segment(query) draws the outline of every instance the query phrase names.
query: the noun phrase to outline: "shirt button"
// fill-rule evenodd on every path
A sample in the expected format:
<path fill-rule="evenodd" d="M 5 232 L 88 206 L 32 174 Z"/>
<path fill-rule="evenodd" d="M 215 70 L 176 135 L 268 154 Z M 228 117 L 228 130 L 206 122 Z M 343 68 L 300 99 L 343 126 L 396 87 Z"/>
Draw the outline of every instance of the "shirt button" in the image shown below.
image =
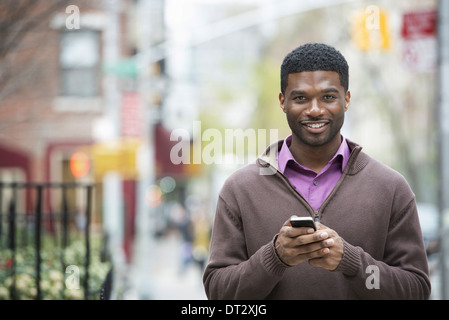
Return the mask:
<path fill-rule="evenodd" d="M 318 185 L 318 181 L 314 180 L 316 181 L 313 181 L 313 183 L 316 187 Z"/>

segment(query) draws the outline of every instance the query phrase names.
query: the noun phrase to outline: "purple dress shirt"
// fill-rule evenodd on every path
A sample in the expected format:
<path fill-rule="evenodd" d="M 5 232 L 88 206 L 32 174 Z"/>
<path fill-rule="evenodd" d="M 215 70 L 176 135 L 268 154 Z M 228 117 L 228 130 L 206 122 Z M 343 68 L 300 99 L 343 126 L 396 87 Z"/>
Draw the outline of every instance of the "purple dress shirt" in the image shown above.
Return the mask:
<path fill-rule="evenodd" d="M 334 156 L 322 170 L 317 174 L 312 170 L 298 163 L 294 158 L 289 149 L 292 138 L 290 134 L 285 140 L 278 155 L 278 166 L 280 171 L 287 177 L 294 188 L 305 198 L 316 212 L 334 187 L 341 176 L 350 156 L 350 150 L 345 139 L 342 134 L 342 143 Z"/>

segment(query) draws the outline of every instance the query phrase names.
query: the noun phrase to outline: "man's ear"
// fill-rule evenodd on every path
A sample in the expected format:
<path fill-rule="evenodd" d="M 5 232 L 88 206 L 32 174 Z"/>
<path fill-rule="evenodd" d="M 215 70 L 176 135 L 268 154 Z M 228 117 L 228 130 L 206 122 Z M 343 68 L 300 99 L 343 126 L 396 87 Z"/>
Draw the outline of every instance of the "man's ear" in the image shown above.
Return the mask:
<path fill-rule="evenodd" d="M 345 98 L 345 106 L 344 111 L 346 112 L 348 110 L 350 102 L 351 95 L 349 89 L 346 93 Z"/>
<path fill-rule="evenodd" d="M 285 107 L 285 99 L 283 94 L 282 93 L 281 91 L 279 94 L 279 98 L 280 106 L 284 113 L 286 112 Z"/>

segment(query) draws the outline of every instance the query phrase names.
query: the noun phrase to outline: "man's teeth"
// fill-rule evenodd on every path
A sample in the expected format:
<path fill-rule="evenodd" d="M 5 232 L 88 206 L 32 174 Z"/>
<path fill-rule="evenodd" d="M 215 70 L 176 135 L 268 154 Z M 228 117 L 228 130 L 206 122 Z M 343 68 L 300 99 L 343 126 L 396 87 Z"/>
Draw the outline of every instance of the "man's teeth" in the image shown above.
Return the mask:
<path fill-rule="evenodd" d="M 320 123 L 316 124 L 307 124 L 308 127 L 313 128 L 320 128 L 324 126 L 326 124 L 324 123 Z"/>

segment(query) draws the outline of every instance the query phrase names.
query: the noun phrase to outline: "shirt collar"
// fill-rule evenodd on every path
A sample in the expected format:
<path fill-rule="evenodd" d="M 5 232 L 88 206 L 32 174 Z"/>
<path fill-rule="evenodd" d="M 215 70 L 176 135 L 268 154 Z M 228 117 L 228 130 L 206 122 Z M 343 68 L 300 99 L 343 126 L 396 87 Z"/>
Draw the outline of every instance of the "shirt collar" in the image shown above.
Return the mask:
<path fill-rule="evenodd" d="M 289 161 L 293 161 L 297 163 L 290 151 L 289 148 L 292 139 L 292 135 L 290 135 L 285 138 L 283 143 L 281 149 L 278 154 L 278 164 L 279 170 L 283 173 L 285 173 L 285 169 Z M 350 154 L 350 150 L 347 142 L 345 136 L 341 135 L 342 139 L 342 143 L 341 143 L 339 148 L 335 154 L 329 162 L 331 164 L 341 159 L 341 171 L 343 172 L 346 166 L 349 159 Z M 298 165 L 302 166 L 298 162 Z"/>

